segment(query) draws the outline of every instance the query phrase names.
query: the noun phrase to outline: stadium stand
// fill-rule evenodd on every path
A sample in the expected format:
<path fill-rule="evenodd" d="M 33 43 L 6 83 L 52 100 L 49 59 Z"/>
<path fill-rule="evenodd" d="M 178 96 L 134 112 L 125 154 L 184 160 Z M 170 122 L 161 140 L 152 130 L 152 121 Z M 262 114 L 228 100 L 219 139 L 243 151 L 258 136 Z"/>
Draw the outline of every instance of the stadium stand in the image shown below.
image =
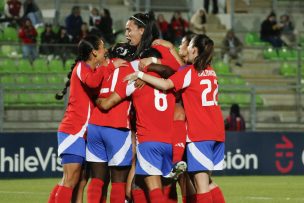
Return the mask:
<path fill-rule="evenodd" d="M 268 12 L 272 9 L 271 0 L 256 0 L 249 3 L 237 3 L 235 10 L 240 13 L 235 13 L 235 32 L 242 37 L 245 46 L 243 50 L 244 63 L 242 67 L 238 67 L 233 64 L 224 64 L 220 57 L 220 46 L 228 28 L 224 25 L 221 15 L 207 15 L 207 34 L 214 40 L 216 47 L 216 58 L 213 65 L 219 77 L 219 102 L 222 106 L 224 115 L 228 115 L 229 107 L 234 102 L 240 103 L 250 130 L 252 122 L 252 113 L 256 116 L 256 130 L 286 129 L 297 130 L 304 130 L 303 118 L 299 120 L 298 98 L 295 89 L 297 83 L 298 57 L 297 49 L 284 47 L 278 50 L 273 49 L 266 43 L 260 41 L 259 36 L 260 23 Z M 21 60 L 21 51 L 18 45 L 17 31 L 6 27 L 0 35 L 1 47 L 0 58 L 0 78 L 4 91 L 4 129 L 8 131 L 18 131 L 18 128 L 27 131 L 37 130 L 48 131 L 56 129 L 58 122 L 62 117 L 64 102 L 54 100 L 54 93 L 64 85 L 64 77 L 74 62 L 71 58 L 64 61 L 57 59 L 48 61 L 46 56 L 41 56 L 31 64 L 25 60 Z M 106 5 L 114 13 L 120 13 L 121 15 L 113 15 L 114 23 L 114 29 L 119 30 L 123 29 L 125 21 L 137 9 L 144 12 L 144 7 L 136 8 L 134 4 L 130 4 L 126 7 L 123 0 L 107 1 Z M 178 10 L 182 11 L 184 17 L 189 19 L 191 8 L 183 1 L 156 1 L 151 1 L 151 7 L 156 13 L 163 13 L 166 19 L 170 21 L 173 11 Z M 89 4 L 86 0 L 70 1 L 60 1 L 59 20 L 61 25 L 73 4 L 81 7 L 84 21 L 88 21 L 89 9 L 93 6 L 100 6 L 100 0 L 91 0 Z M 49 8 L 55 8 L 54 3 L 46 0 L 41 0 L 40 7 L 45 14 L 45 22 L 52 23 L 54 16 Z M 288 7 L 288 11 L 292 11 L 292 19 L 304 19 L 300 9 L 304 7 L 304 3 L 300 1 L 294 1 Z M 304 45 L 303 22 L 299 20 L 294 22 L 300 33 L 299 44 Z M 286 13 L 286 1 L 277 1 L 277 14 Z M 299 115 L 303 117 L 303 98 Z M 256 107 L 256 112 L 252 112 L 252 104 Z M 226 18 L 230 17 L 226 14 L 222 14 Z M 119 36 L 120 41 L 124 36 Z M 302 67 L 302 79 L 304 74 Z M 304 59 L 304 53 L 301 58 Z"/>

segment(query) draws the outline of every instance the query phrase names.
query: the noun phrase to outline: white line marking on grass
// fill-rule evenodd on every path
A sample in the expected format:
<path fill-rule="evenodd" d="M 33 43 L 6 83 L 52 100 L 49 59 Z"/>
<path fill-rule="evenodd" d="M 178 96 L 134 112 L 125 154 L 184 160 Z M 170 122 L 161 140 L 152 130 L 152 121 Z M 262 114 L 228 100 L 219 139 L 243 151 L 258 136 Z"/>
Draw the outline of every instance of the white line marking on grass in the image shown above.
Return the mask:
<path fill-rule="evenodd" d="M 271 200 L 274 198 L 268 197 L 262 197 L 250 196 L 245 197 L 248 199 L 252 199 L 263 200 Z"/>
<path fill-rule="evenodd" d="M 244 198 L 248 199 L 257 200 L 267 200 L 265 201 L 272 200 L 285 200 L 289 201 L 293 200 L 304 201 L 304 198 L 294 198 L 286 197 L 282 198 L 276 197 L 278 198 L 266 197 L 251 196 L 247 196 Z"/>
<path fill-rule="evenodd" d="M 23 192 L 9 191 L 0 191 L 0 194 L 19 194 L 34 195 L 45 195 L 50 193 L 44 192 Z"/>

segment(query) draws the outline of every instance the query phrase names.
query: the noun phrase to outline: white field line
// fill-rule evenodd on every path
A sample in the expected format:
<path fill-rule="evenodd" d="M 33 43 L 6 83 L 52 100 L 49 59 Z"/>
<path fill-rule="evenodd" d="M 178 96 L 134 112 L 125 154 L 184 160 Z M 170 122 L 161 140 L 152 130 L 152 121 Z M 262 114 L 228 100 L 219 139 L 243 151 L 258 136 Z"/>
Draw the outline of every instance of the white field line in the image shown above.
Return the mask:
<path fill-rule="evenodd" d="M 254 196 L 245 196 L 246 199 L 257 200 L 263 200 L 267 201 L 272 200 L 284 200 L 288 201 L 293 200 L 304 201 L 304 198 L 298 198 L 288 197 L 278 198 L 278 197 L 276 198 L 270 197 Z"/>

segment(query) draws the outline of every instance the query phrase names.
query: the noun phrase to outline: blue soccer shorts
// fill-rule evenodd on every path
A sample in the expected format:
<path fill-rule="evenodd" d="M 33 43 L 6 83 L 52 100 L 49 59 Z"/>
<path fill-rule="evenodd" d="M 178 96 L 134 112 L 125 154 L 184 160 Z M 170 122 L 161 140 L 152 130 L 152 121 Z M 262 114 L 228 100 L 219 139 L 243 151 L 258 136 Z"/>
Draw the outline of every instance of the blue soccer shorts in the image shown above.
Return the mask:
<path fill-rule="evenodd" d="M 164 177 L 168 176 L 173 166 L 172 159 L 172 144 L 165 143 L 159 142 L 143 142 L 138 144 L 136 150 L 137 154 L 136 169 L 135 174 L 138 175 L 160 175 Z"/>
<path fill-rule="evenodd" d="M 82 165 L 85 164 L 85 158 L 81 156 L 69 154 L 62 154 L 61 157 L 62 161 L 61 159 L 61 163 L 62 165 L 72 163 L 78 163 Z"/>
<path fill-rule="evenodd" d="M 208 141 L 203 141 L 199 142 L 192 142 L 187 144 L 186 148 L 187 156 L 188 172 L 207 171 L 219 170 L 223 170 L 224 162 L 224 153 L 225 147 L 224 142 Z"/>
<path fill-rule="evenodd" d="M 109 166 L 130 166 L 132 161 L 132 151 L 131 130 L 124 130 L 90 124 L 88 126 L 87 142 L 86 157 L 86 161 L 91 162 L 107 162 Z"/>
<path fill-rule="evenodd" d="M 58 148 L 58 156 L 63 157 L 61 156 L 65 154 L 76 155 L 84 158 L 85 160 L 86 152 L 86 142 L 84 138 L 80 136 L 67 134 L 62 132 L 57 132 Z"/>

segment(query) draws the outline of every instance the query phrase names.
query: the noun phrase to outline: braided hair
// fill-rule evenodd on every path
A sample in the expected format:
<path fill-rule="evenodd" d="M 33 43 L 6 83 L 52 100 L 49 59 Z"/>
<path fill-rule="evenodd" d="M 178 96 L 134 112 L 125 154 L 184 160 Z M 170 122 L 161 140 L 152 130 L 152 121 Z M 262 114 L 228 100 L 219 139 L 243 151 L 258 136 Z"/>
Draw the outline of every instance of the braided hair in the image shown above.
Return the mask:
<path fill-rule="evenodd" d="M 68 80 L 66 81 L 65 86 L 60 92 L 56 93 L 55 97 L 57 100 L 61 100 L 67 92 L 67 90 L 70 85 L 70 79 L 74 68 L 79 61 L 86 61 L 90 59 L 91 52 L 94 50 L 98 50 L 101 42 L 101 40 L 98 36 L 92 35 L 88 35 L 79 42 L 78 47 L 78 53 L 77 57 L 71 67 L 71 69 L 67 75 Z"/>

